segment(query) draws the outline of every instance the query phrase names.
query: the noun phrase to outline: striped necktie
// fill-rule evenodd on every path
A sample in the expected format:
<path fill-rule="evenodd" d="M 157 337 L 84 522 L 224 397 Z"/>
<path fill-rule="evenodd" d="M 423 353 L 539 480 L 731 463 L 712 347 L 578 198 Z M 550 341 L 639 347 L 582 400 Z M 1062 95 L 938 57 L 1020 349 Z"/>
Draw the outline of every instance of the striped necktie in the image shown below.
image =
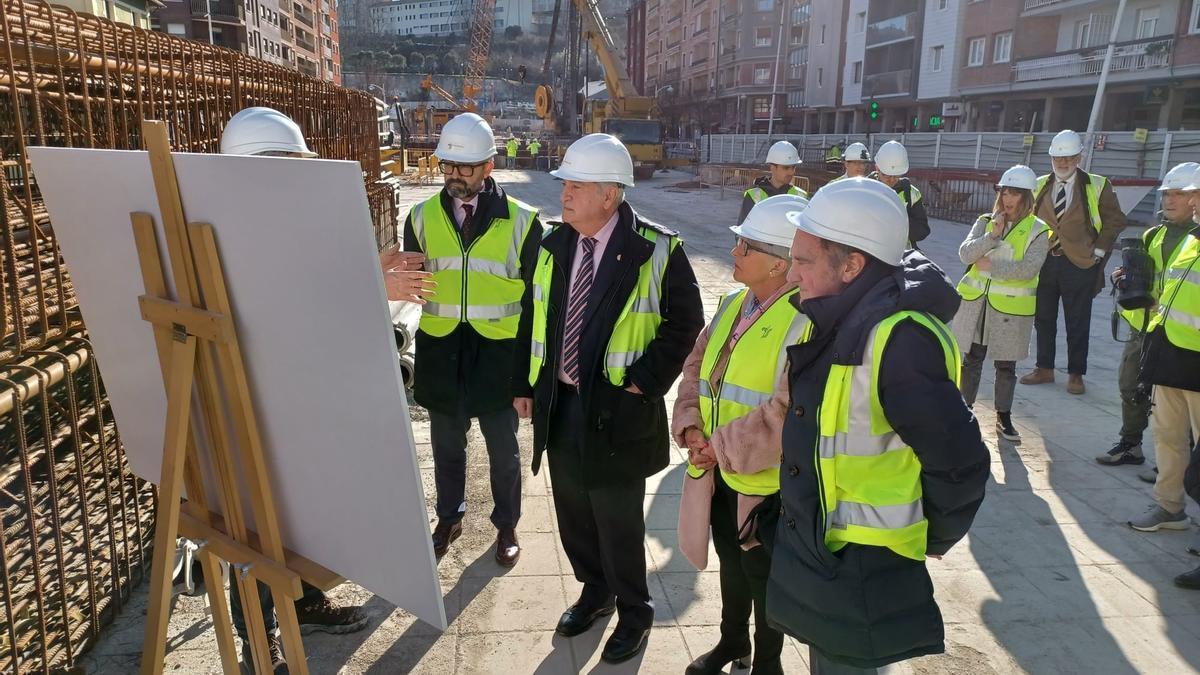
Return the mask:
<path fill-rule="evenodd" d="M 571 291 L 563 340 L 563 368 L 569 380 L 578 387 L 579 384 L 579 346 L 584 314 L 593 281 L 594 270 L 593 266 L 594 252 L 597 240 L 591 237 L 587 237 L 582 240 L 583 254 Z"/>
<path fill-rule="evenodd" d="M 1054 201 L 1054 211 L 1056 219 L 1060 220 L 1065 212 L 1067 205 L 1067 184 L 1064 182 L 1059 182 Z"/>

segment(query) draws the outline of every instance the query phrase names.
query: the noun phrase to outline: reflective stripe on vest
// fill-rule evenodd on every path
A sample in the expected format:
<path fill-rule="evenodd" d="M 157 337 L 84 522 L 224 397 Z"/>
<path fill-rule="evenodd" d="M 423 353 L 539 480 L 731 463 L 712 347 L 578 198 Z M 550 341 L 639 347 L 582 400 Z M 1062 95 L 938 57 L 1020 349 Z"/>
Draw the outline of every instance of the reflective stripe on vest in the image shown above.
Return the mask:
<path fill-rule="evenodd" d="M 701 429 L 707 438 L 711 438 L 716 429 L 747 414 L 769 401 L 786 366 L 786 348 L 799 342 L 809 322 L 806 316 L 796 311 L 788 300 L 799 291 L 794 290 L 776 299 L 740 337 L 731 349 L 723 378 L 718 390 L 714 392 L 711 383 L 712 372 L 730 335 L 741 319 L 741 311 L 748 289 L 742 289 L 726 295 L 713 320 L 699 375 Z M 767 495 L 779 491 L 779 471 L 777 466 L 751 474 L 739 474 L 721 470 L 725 482 L 737 492 L 752 495 Z M 693 477 L 700 477 L 705 472 L 688 463 L 687 473 Z"/>
<path fill-rule="evenodd" d="M 1162 324 L 1169 342 L 1178 348 L 1200 352 L 1200 239 L 1193 235 L 1186 235 L 1185 244 L 1179 251 L 1167 272 L 1162 297 L 1166 299 L 1165 304 L 1151 321 L 1150 331 Z"/>
<path fill-rule="evenodd" d="M 512 198 L 507 198 L 509 217 L 492 219 L 487 229 L 473 240 L 467 250 L 463 250 L 461 237 L 450 216 L 442 207 L 440 193 L 413 207 L 410 215 L 413 231 L 426 257 L 426 268 L 438 286 L 423 308 L 419 330 L 437 338 L 449 335 L 461 322 L 468 322 L 481 337 L 494 340 L 515 339 L 521 309 L 520 302 L 525 286 L 520 274 L 520 253 L 536 213 L 535 209 Z"/>
<path fill-rule="evenodd" d="M 1167 227 L 1164 223 L 1144 231 L 1142 238 L 1145 246 L 1155 265 L 1154 282 L 1151 290 L 1152 296 L 1157 301 L 1162 295 L 1166 271 L 1183 248 L 1188 239 L 1187 235 L 1183 236 L 1176 245 L 1175 249 L 1169 255 L 1163 256 L 1166 252 L 1163 248 L 1167 232 Z M 1119 313 L 1135 332 L 1144 332 L 1147 328 L 1153 310 L 1133 309 L 1134 310 L 1122 309 L 1118 308 Z"/>
<path fill-rule="evenodd" d="M 762 187 L 755 186 L 745 191 L 744 196 L 751 198 L 755 204 L 770 196 Z M 808 199 L 808 193 L 794 185 L 789 185 L 787 192 L 782 194 L 796 195 Z"/>
<path fill-rule="evenodd" d="M 1099 196 L 1108 181 L 1106 177 L 1094 174 L 1084 173 L 1089 178 L 1085 185 L 1085 194 L 1091 226 L 1099 233 L 1102 228 L 1099 206 Z M 1047 174 L 1039 177 L 1035 192 L 1035 204 L 1040 199 L 1043 191 L 1051 176 Z"/>
<path fill-rule="evenodd" d="M 942 346 L 948 376 L 957 384 L 961 365 L 959 349 L 947 326 L 931 315 L 903 310 L 875 325 L 867 339 L 862 366 L 833 365 L 829 372 L 819 412 L 819 439 L 815 454 L 825 527 L 824 540 L 830 551 L 837 551 L 849 543 L 886 547 L 898 554 L 918 561 L 925 558 L 928 523 L 923 514 L 920 461 L 913 449 L 902 440 L 885 417 L 878 394 L 878 376 L 887 343 L 896 325 L 911 319 L 931 332 Z"/>
<path fill-rule="evenodd" d="M 992 278 L 991 273 L 980 270 L 971 264 L 956 288 L 965 301 L 975 301 L 986 294 L 988 304 L 1001 313 L 1018 316 L 1031 316 L 1035 314 L 1038 276 L 1026 280 L 1000 279 Z M 1003 240 L 1012 245 L 1014 262 L 1023 260 L 1031 244 L 1044 233 L 1049 234 L 1049 228 L 1044 222 L 1031 213 L 1006 233 Z"/>
<path fill-rule="evenodd" d="M 604 358 L 606 379 L 613 385 L 625 387 L 626 370 L 640 358 L 651 341 L 656 337 L 658 328 L 661 323 L 661 300 L 666 269 L 672 252 L 682 243 L 678 237 L 665 235 L 650 228 L 637 228 L 635 232 L 655 245 L 650 259 L 639 268 L 637 284 L 627 300 L 613 329 Z M 533 308 L 529 384 L 534 387 L 546 360 L 545 347 L 547 335 L 548 300 L 554 259 L 544 247 L 540 252 L 533 280 Z M 547 235 L 554 230 L 546 228 Z"/>

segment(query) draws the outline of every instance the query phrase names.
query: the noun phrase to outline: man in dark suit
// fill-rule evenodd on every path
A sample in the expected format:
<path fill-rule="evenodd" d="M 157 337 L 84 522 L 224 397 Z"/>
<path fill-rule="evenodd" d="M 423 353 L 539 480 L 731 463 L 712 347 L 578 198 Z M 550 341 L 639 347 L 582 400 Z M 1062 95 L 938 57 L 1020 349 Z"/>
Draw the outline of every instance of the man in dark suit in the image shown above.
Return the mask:
<path fill-rule="evenodd" d="M 585 632 L 597 619 L 618 610 L 620 619 L 601 656 L 606 662 L 619 663 L 637 655 L 645 644 L 654 615 L 646 578 L 644 500 L 646 478 L 667 466 L 670 449 L 664 396 L 682 370 L 682 364 L 703 325 L 703 309 L 695 277 L 676 233 L 640 218 L 624 200 L 624 187 L 633 185 L 633 165 L 626 148 L 613 136 L 593 133 L 573 143 L 554 175 L 563 180 L 563 223 L 550 223 L 523 308 L 517 365 L 528 369 L 528 377 L 513 403 L 521 417 L 534 417 L 534 474 L 538 472 L 543 452 L 547 450 L 561 542 L 583 591 L 557 624 L 557 633 L 569 637 Z"/>

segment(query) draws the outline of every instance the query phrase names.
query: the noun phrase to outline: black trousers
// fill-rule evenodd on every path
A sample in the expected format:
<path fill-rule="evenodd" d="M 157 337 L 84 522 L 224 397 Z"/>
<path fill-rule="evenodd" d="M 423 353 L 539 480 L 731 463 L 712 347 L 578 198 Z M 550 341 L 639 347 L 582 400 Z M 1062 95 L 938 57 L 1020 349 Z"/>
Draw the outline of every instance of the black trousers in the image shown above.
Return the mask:
<path fill-rule="evenodd" d="M 714 471 L 714 492 L 711 505 L 711 528 L 714 545 L 720 561 L 719 575 L 722 601 L 721 641 L 731 644 L 749 644 L 749 618 L 753 610 L 755 622 L 753 664 L 757 668 L 779 661 L 784 643 L 784 634 L 768 625 L 766 614 L 766 589 L 770 566 L 770 557 L 763 545 L 744 551 L 738 543 L 737 501 L 738 493 L 727 485 L 719 471 Z"/>
<path fill-rule="evenodd" d="M 1055 368 L 1058 307 L 1061 299 L 1065 321 L 1068 358 L 1067 365 L 1069 374 L 1078 375 L 1086 374 L 1093 300 L 1097 290 L 1098 275 L 1103 273 L 1098 265 L 1088 269 L 1077 268 L 1065 255 L 1048 255 L 1041 270 L 1037 286 L 1035 320 L 1037 353 L 1036 360 L 1037 368 Z"/>
<path fill-rule="evenodd" d="M 645 554 L 645 524 L 643 506 L 646 485 L 645 478 L 589 488 L 584 481 L 579 434 L 583 417 L 581 402 L 573 387 L 559 384 L 557 405 L 550 423 L 547 454 L 561 542 L 577 580 L 585 585 L 580 601 L 594 605 L 606 603 L 615 596 L 620 625 L 649 630 L 653 620 L 653 605 L 649 595 Z"/>
<path fill-rule="evenodd" d="M 488 451 L 491 488 L 494 504 L 490 521 L 498 528 L 515 528 L 520 518 L 521 494 L 521 471 L 519 446 L 516 438 L 518 417 L 512 406 L 496 412 L 479 415 L 478 420 Z M 466 510 L 465 491 L 467 470 L 466 435 L 471 425 L 471 417 L 461 410 L 456 415 L 430 411 L 431 433 L 437 501 L 436 508 L 439 519 L 455 522 L 461 521 Z"/>

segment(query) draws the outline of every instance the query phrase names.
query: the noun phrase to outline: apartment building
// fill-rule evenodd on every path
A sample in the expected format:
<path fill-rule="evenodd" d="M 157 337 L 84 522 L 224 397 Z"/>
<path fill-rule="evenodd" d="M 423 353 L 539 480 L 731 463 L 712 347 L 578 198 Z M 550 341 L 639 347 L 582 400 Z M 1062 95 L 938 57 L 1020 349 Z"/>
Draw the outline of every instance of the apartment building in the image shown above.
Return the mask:
<path fill-rule="evenodd" d="M 369 30 L 377 34 L 431 36 L 462 35 L 469 31 L 474 2 L 470 0 L 386 0 L 369 5 Z M 533 29 L 534 3 L 530 0 L 497 0 L 495 4 L 494 30 L 500 31 L 511 26 L 517 26 L 525 30 Z"/>
<path fill-rule="evenodd" d="M 276 64 L 295 69 L 310 76 L 341 84 L 341 61 L 338 35 L 337 8 L 328 0 L 164 0 L 163 7 L 153 14 L 154 28 L 167 33 L 236 50 Z"/>
<path fill-rule="evenodd" d="M 149 29 L 151 25 L 151 14 L 159 9 L 164 3 L 160 0 L 58 0 L 53 4 L 58 4 L 79 12 L 109 19 L 117 23 L 130 25 L 145 29 Z"/>

